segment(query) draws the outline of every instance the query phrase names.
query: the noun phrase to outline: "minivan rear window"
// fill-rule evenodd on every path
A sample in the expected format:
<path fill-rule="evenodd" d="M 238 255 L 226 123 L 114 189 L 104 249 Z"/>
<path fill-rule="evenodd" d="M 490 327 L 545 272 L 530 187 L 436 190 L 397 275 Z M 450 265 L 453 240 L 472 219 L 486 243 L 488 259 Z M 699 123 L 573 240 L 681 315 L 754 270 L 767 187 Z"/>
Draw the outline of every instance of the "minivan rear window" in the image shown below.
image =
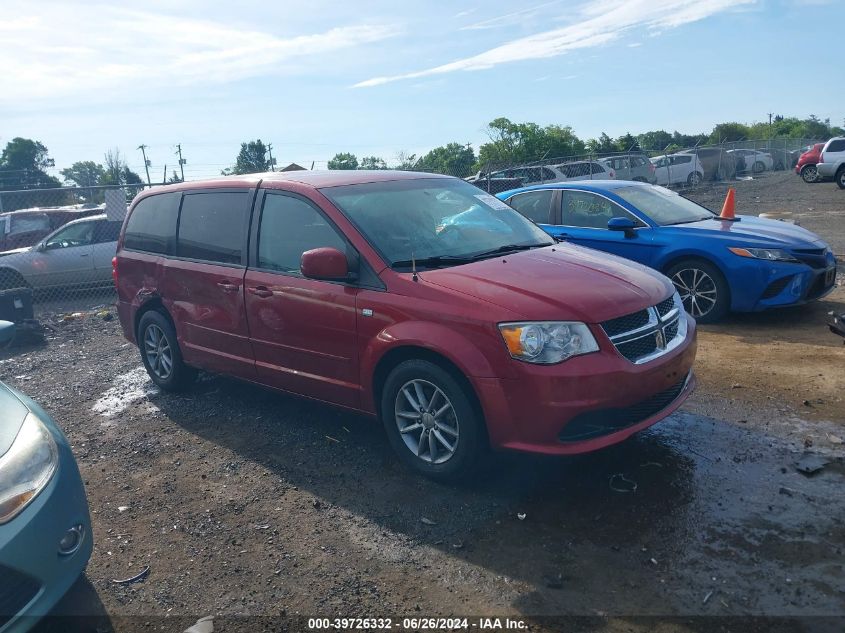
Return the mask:
<path fill-rule="evenodd" d="M 248 192 L 221 192 L 186 194 L 182 203 L 177 242 L 177 253 L 179 257 L 231 264 L 241 264 L 245 233 Z"/>
<path fill-rule="evenodd" d="M 155 195 L 143 199 L 135 207 L 129 217 L 126 228 L 123 246 L 128 249 L 168 255 L 175 254 L 175 242 L 179 205 L 181 193 L 175 192 Z"/>

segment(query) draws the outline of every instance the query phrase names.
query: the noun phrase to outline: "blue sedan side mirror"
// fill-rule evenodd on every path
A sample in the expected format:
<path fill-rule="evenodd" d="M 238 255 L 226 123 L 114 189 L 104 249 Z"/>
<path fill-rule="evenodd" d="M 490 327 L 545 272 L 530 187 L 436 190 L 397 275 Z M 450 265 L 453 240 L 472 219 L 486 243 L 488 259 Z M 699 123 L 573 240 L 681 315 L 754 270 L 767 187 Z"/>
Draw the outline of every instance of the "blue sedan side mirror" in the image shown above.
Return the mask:
<path fill-rule="evenodd" d="M 608 229 L 614 231 L 623 231 L 627 237 L 634 237 L 636 234 L 634 230 L 636 226 L 635 222 L 629 218 L 621 217 L 614 217 L 609 220 L 607 226 Z"/>
<path fill-rule="evenodd" d="M 0 321 L 0 348 L 1 348 L 10 343 L 13 339 L 15 335 L 16 328 L 15 324 L 7 321 Z"/>

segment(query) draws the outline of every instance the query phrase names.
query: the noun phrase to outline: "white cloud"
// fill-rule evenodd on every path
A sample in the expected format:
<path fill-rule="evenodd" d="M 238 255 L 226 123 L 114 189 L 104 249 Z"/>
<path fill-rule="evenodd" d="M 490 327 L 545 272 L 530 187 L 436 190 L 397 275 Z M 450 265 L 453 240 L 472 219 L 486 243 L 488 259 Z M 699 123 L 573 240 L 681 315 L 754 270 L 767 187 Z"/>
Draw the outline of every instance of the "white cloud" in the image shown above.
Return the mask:
<path fill-rule="evenodd" d="M 151 85 L 188 85 L 200 82 L 218 83 L 266 74 L 289 71 L 294 65 L 285 62 L 303 63 L 319 56 L 348 50 L 360 45 L 380 41 L 397 34 L 397 27 L 384 24 L 354 24 L 329 28 L 315 33 L 282 37 L 265 30 L 241 27 L 226 23 L 168 15 L 161 13 L 88 4 L 72 6 L 40 3 L 19 3 L 5 12 L 18 17 L 0 22 L 0 57 L 3 61 L 0 76 L 0 102 L 20 102 L 34 99 L 62 97 L 75 94 L 96 94 L 98 98 L 108 97 L 108 91 L 119 91 Z"/>
<path fill-rule="evenodd" d="M 537 15 L 541 9 L 545 9 L 552 5 L 560 4 L 561 0 L 552 0 L 538 5 L 481 21 L 463 27 L 459 30 L 480 30 L 504 27 L 519 23 L 530 17 Z"/>
<path fill-rule="evenodd" d="M 704 19 L 715 14 L 744 5 L 753 4 L 757 0 L 597 0 L 588 4 L 581 10 L 578 20 L 563 27 L 516 39 L 476 55 L 431 68 L 397 75 L 374 77 L 358 83 L 353 87 L 370 87 L 406 79 L 411 79 L 454 72 L 487 69 L 505 63 L 553 57 L 575 50 L 599 46 L 615 40 L 628 30 L 645 29 L 654 33 Z"/>

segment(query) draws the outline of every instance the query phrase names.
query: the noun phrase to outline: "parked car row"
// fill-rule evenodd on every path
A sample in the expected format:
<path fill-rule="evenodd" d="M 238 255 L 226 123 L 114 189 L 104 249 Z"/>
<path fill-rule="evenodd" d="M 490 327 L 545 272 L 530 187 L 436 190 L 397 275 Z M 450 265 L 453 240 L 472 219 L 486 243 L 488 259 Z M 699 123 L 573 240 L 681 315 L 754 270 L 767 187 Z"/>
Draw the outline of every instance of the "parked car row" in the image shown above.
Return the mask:
<path fill-rule="evenodd" d="M 105 207 L 101 205 L 94 207 L 75 206 L 67 207 L 58 207 L 36 208 L 0 213 L 0 254 L 10 250 L 31 246 L 61 226 L 75 219 L 103 213 Z"/>

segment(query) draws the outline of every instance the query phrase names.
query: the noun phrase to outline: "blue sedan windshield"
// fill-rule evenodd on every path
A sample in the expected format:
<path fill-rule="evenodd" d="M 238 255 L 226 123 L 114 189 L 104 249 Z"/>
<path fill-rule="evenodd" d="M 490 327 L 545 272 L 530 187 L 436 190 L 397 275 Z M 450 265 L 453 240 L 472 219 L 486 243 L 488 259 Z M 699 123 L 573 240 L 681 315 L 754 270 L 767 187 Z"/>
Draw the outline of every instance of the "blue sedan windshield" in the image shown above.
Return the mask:
<path fill-rule="evenodd" d="M 650 218 L 657 224 L 661 226 L 689 223 L 714 218 L 715 214 L 703 207 L 666 188 L 653 186 L 632 186 L 614 189 L 613 193 L 632 205 Z"/>

